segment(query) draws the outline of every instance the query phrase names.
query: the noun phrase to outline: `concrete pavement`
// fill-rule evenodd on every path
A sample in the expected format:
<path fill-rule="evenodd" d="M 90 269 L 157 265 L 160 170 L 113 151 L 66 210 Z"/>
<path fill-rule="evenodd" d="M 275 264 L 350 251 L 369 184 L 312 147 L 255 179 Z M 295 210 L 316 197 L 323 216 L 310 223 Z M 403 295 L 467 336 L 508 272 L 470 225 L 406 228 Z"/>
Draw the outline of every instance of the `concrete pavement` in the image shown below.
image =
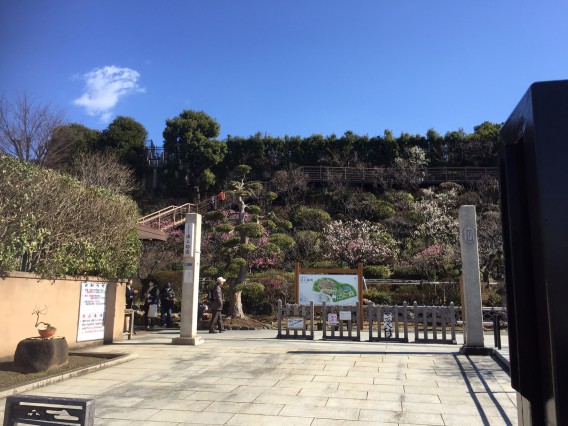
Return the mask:
<path fill-rule="evenodd" d="M 171 339 L 180 335 L 171 329 L 136 336 L 131 340 L 85 350 L 89 352 L 132 353 L 138 355 L 134 360 L 27 392 L 34 395 L 90 398 L 95 399 L 95 424 L 101 426 L 141 425 L 146 426 L 180 426 L 192 424 L 229 425 L 421 425 L 517 425 L 516 395 L 510 384 L 510 378 L 491 357 L 459 355 L 459 345 L 391 344 L 365 342 L 281 340 L 275 339 L 276 330 L 228 331 L 222 334 L 202 334 L 206 344 L 198 346 L 179 346 L 171 344 Z M 0 399 L 1 411 L 6 400 Z"/>

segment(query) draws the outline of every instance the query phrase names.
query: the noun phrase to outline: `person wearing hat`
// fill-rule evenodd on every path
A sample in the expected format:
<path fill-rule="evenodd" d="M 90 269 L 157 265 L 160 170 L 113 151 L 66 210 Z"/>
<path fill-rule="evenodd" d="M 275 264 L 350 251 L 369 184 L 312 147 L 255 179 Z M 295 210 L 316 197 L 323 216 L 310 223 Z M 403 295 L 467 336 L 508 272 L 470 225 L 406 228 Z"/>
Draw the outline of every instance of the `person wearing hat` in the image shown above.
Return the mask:
<path fill-rule="evenodd" d="M 218 326 L 218 332 L 222 333 L 224 330 L 222 320 L 222 310 L 223 300 L 222 287 L 226 280 L 226 279 L 222 277 L 218 277 L 212 291 L 211 304 L 211 319 L 209 327 L 209 333 L 216 333 L 215 327 Z"/>

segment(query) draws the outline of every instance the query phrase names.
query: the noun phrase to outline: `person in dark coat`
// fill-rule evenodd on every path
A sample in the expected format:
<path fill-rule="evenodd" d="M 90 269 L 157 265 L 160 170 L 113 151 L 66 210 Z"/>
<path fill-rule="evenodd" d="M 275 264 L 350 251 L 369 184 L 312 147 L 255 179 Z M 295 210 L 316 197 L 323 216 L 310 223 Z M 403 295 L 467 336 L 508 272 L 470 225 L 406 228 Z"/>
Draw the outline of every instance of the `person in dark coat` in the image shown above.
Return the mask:
<path fill-rule="evenodd" d="M 218 326 L 218 332 L 221 333 L 224 331 L 222 320 L 222 313 L 223 300 L 222 287 L 226 280 L 222 277 L 218 277 L 216 281 L 215 285 L 212 291 L 212 297 L 210 302 L 211 318 L 209 329 L 209 333 L 216 333 L 215 327 Z"/>
<path fill-rule="evenodd" d="M 157 311 L 159 300 L 159 290 L 157 285 L 152 281 L 150 281 L 148 290 L 145 295 L 145 305 L 144 309 L 145 313 L 145 320 L 146 330 L 150 330 L 154 328 L 154 326 L 157 316 Z"/>
<path fill-rule="evenodd" d="M 126 289 L 126 309 L 132 309 L 133 302 L 134 298 L 137 293 L 137 291 L 133 289 L 132 284 L 133 286 L 133 279 L 129 278 L 127 282 Z"/>
<path fill-rule="evenodd" d="M 172 316 L 172 311 L 174 304 L 175 293 L 172 287 L 170 282 L 167 282 L 165 286 L 161 289 L 160 293 L 161 311 L 161 327 L 167 326 L 169 328 L 173 327 Z"/>

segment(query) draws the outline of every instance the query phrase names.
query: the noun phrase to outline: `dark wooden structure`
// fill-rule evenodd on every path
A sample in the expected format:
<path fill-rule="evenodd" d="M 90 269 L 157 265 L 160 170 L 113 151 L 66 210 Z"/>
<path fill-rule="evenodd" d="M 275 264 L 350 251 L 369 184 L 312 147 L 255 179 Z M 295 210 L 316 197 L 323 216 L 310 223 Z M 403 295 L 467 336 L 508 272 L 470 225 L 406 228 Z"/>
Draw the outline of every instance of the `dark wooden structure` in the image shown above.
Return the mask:
<path fill-rule="evenodd" d="M 568 192 L 565 187 L 568 180 L 568 81 L 533 83 L 501 129 L 502 149 L 500 173 L 508 316 L 511 377 L 512 387 L 518 391 L 519 425 L 568 425 L 568 318 L 565 311 L 568 298 L 568 286 L 566 280 L 566 265 L 568 253 Z"/>

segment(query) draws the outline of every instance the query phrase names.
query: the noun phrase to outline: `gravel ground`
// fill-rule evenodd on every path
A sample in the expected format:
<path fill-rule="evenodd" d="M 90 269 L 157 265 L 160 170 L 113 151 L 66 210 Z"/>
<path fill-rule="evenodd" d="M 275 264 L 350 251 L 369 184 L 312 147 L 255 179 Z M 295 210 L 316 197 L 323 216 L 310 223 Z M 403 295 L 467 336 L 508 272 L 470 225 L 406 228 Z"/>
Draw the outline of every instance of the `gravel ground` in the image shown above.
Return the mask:
<path fill-rule="evenodd" d="M 31 383 L 39 380 L 59 375 L 90 366 L 106 362 L 107 358 L 73 355 L 68 356 L 68 362 L 66 365 L 43 372 L 32 373 L 24 374 L 13 371 L 13 362 L 4 362 L 0 363 L 0 391 Z"/>

